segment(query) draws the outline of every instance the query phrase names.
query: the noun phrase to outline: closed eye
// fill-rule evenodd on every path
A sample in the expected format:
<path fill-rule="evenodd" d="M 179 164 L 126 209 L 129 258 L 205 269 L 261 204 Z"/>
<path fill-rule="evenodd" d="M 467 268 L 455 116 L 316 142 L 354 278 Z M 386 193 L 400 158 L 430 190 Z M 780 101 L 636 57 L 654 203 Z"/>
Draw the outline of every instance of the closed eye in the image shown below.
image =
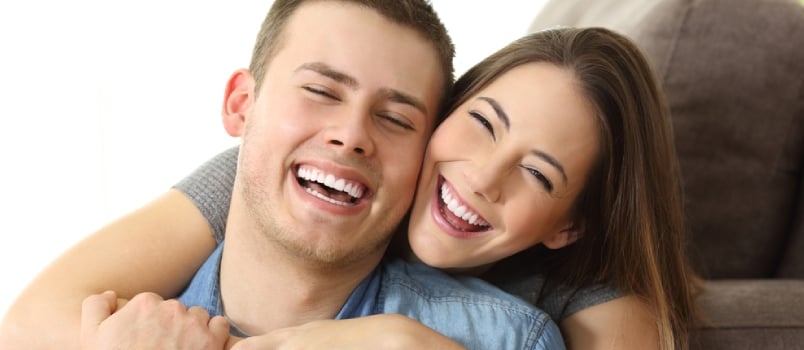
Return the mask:
<path fill-rule="evenodd" d="M 382 119 L 392 124 L 405 130 L 414 131 L 415 129 L 414 127 L 407 122 L 400 118 L 395 117 L 390 115 L 382 114 L 378 114 L 377 116 Z"/>
<path fill-rule="evenodd" d="M 496 141 L 496 138 L 493 127 L 489 121 L 483 115 L 478 112 L 474 111 L 469 111 L 469 115 L 479 123 L 487 130 L 494 141 Z"/>
<path fill-rule="evenodd" d="M 307 91 L 313 94 L 337 101 L 342 101 L 337 97 L 333 94 L 321 88 L 316 87 L 312 86 L 303 86 L 302 88 Z"/>
<path fill-rule="evenodd" d="M 533 168 L 522 166 L 522 168 L 526 170 L 528 172 L 540 182 L 547 191 L 548 193 L 552 193 L 554 188 L 554 187 L 551 181 L 543 174 L 539 171 Z"/>

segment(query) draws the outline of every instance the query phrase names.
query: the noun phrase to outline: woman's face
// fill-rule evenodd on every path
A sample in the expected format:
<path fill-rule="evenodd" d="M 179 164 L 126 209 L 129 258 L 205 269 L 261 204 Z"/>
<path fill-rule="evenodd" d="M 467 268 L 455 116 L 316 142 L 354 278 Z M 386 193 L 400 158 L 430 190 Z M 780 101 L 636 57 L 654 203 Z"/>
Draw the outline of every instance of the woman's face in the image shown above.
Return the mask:
<path fill-rule="evenodd" d="M 573 202 L 582 190 L 598 152 L 598 128 L 593 105 L 582 96 L 571 72 L 546 63 L 529 63 L 508 71 L 456 109 L 434 132 L 427 150 L 409 227 L 409 241 L 416 256 L 429 265 L 442 268 L 469 268 L 489 264 L 541 242 L 555 250 L 572 242 L 576 236 L 571 215 Z"/>

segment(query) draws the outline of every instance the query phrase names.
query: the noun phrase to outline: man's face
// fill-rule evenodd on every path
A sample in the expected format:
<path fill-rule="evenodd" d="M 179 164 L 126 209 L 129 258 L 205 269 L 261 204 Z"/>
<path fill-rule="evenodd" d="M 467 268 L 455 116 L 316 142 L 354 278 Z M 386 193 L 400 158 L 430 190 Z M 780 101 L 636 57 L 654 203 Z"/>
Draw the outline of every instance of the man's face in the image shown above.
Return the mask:
<path fill-rule="evenodd" d="M 238 172 L 238 187 L 253 227 L 293 254 L 332 266 L 338 266 L 382 255 L 388 239 L 411 203 L 424 150 L 434 122 L 443 76 L 434 46 L 412 30 L 392 23 L 372 10 L 341 2 L 312 2 L 297 9 L 284 29 L 281 46 L 269 63 L 260 91 L 244 113 L 245 121 Z"/>

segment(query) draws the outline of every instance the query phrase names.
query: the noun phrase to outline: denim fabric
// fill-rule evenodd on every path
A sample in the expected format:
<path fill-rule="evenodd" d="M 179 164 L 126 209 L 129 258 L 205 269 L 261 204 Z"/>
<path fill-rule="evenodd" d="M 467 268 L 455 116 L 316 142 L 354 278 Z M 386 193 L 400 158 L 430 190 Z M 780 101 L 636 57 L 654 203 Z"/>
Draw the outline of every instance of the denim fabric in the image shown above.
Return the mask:
<path fill-rule="evenodd" d="M 398 313 L 413 318 L 470 349 L 565 349 L 558 327 L 545 313 L 481 280 L 470 277 L 454 277 L 422 264 L 395 260 L 384 262 L 360 283 L 347 300 L 335 319 L 343 319 L 385 313 Z M 222 315 L 218 275 L 223 244 L 220 244 L 199 270 L 188 287 L 178 299 L 188 306 L 202 306 L 212 315 Z"/>

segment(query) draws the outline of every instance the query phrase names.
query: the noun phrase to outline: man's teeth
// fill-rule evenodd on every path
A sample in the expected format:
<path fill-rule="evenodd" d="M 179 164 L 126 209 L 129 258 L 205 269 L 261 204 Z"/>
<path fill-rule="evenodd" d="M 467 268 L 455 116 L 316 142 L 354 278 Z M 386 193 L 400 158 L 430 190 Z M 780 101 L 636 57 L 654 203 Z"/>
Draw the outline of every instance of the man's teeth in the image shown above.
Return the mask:
<path fill-rule="evenodd" d="M 361 198 L 364 192 L 364 188 L 361 184 L 340 178 L 336 178 L 334 175 L 325 173 L 317 169 L 309 168 L 299 167 L 297 171 L 297 176 L 308 181 L 320 183 L 330 188 L 347 193 L 352 197 L 357 198 Z"/>
<path fill-rule="evenodd" d="M 446 183 L 441 186 L 441 200 L 445 203 L 448 210 L 470 224 L 478 226 L 488 226 L 489 224 L 479 216 L 479 214 L 475 213 L 465 206 L 460 204 L 457 199 L 452 196 Z"/>

